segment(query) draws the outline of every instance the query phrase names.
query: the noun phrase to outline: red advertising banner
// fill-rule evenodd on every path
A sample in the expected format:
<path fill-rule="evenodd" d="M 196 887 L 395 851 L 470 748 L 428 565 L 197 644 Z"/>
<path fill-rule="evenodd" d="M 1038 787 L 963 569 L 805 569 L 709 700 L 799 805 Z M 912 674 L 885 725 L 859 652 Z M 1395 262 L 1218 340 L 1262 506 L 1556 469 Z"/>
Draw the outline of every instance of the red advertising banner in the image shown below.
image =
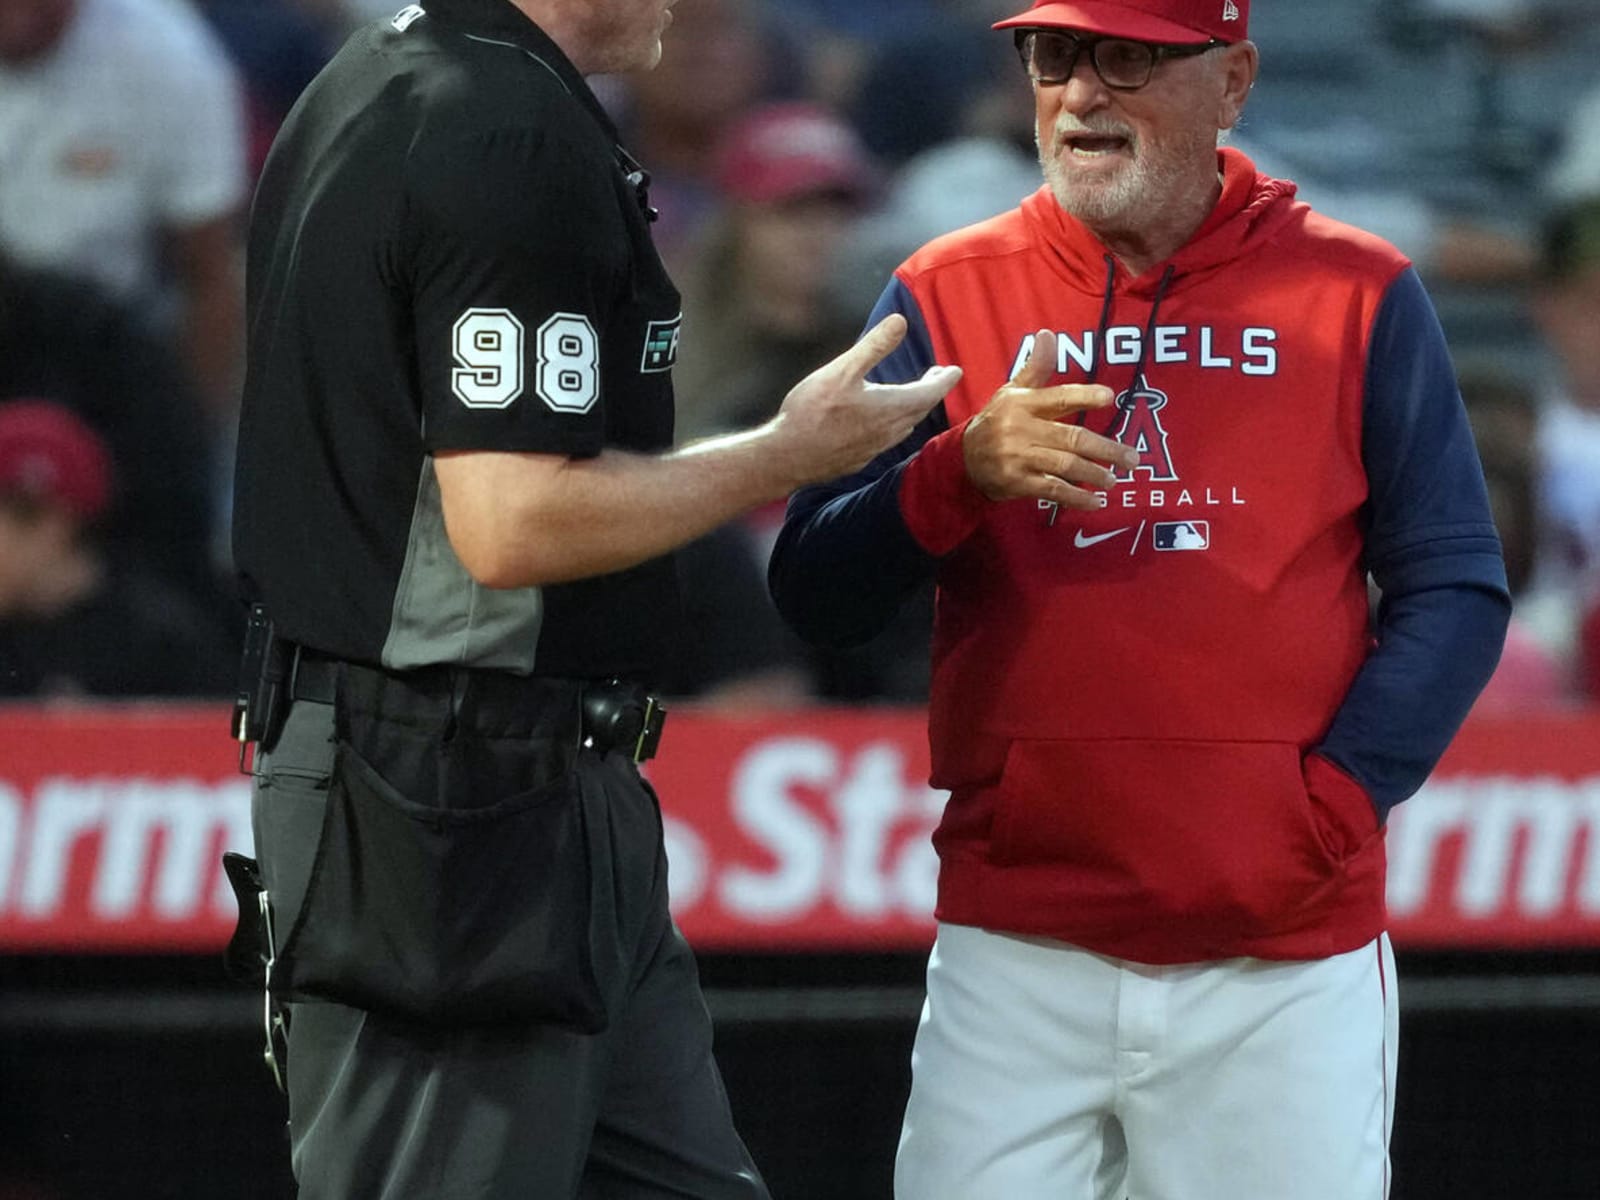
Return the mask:
<path fill-rule="evenodd" d="M 678 708 L 650 774 L 664 801 L 675 913 L 690 940 L 703 950 L 920 949 L 930 944 L 937 865 L 929 840 L 945 796 L 926 784 L 928 762 L 922 713 L 908 710 L 830 709 L 738 716 Z M 233 929 L 234 903 L 217 863 L 224 848 L 250 851 L 249 780 L 239 773 L 224 709 L 140 705 L 52 708 L 0 707 L 0 952 L 215 951 Z M 1395 944 L 1417 948 L 1600 947 L 1600 713 L 1469 723 L 1425 789 L 1391 817 L 1389 896 Z"/>

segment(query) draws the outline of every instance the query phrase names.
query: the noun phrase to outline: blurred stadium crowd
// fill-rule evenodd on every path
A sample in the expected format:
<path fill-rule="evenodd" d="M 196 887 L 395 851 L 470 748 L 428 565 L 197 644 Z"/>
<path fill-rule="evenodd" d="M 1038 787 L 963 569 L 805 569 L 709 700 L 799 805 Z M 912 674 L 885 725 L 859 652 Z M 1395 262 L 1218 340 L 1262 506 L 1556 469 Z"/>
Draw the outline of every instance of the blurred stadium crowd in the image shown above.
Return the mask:
<path fill-rule="evenodd" d="M 296 95 L 355 25 L 389 15 L 401 0 L 0 0 L 0 698 L 230 694 L 242 614 L 233 594 L 227 544 L 232 434 L 242 362 L 242 240 L 252 180 Z M 1510 644 L 1481 708 L 1503 712 L 1600 702 L 1600 9 L 1593 0 L 1255 0 L 1251 26 L 1263 53 L 1263 76 L 1233 142 L 1323 210 L 1386 236 L 1416 261 L 1441 310 L 1475 428 L 1495 432 L 1486 466 L 1518 606 Z M 684 293 L 685 323 L 676 385 L 684 440 L 765 419 L 791 383 L 852 340 L 894 265 L 928 238 L 1010 207 L 1038 186 L 1030 92 L 1006 37 L 986 28 L 1022 0 L 679 0 L 658 71 L 595 81 L 633 153 L 652 172 L 658 241 Z M 916 702 L 924 697 L 931 597 L 920 597 L 893 632 L 859 652 L 818 654 L 785 634 L 764 593 L 764 556 L 782 513 L 765 510 L 716 532 L 682 556 L 690 631 L 671 691 L 711 703 Z"/>

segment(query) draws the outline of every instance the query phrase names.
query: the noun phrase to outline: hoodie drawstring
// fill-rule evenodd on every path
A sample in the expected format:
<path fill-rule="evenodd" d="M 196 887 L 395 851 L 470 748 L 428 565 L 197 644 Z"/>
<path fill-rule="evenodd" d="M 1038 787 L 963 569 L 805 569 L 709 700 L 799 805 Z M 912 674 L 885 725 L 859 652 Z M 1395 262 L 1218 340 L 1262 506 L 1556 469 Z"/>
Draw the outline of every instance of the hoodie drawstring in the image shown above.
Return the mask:
<path fill-rule="evenodd" d="M 1149 357 L 1154 338 L 1159 309 L 1175 273 L 1175 267 L 1169 264 L 1163 274 L 1157 288 L 1141 342 L 1139 358 L 1133 378 L 1132 389 L 1147 389 L 1147 382 L 1145 378 L 1145 367 Z M 1097 365 L 1100 358 L 1097 354 Z"/>
<path fill-rule="evenodd" d="M 1104 257 L 1107 269 L 1104 296 L 1094 343 L 1095 351 L 1086 382 L 1092 384 L 1096 383 L 1106 356 L 1106 340 L 1114 303 L 1116 268 L 1116 258 L 1108 253 Z M 1146 388 L 1145 370 L 1154 336 L 1159 309 L 1175 273 L 1175 267 L 1169 263 L 1158 285 L 1141 342 L 1139 356 L 1130 390 Z M 1111 421 L 1103 436 L 1111 437 L 1118 424 L 1119 413 L 1114 406 L 1111 416 Z M 1047 505 L 1049 525 L 1054 525 L 1059 514 L 1059 507 L 1052 503 Z M 1080 411 L 1073 419 L 1078 425 L 1086 425 L 1086 413 Z"/>
<path fill-rule="evenodd" d="M 1096 348 L 1091 369 L 1087 379 L 1088 385 L 1096 382 L 1104 356 L 1105 341 L 1113 308 L 1116 267 L 1116 258 L 1109 253 L 1103 256 L 1107 271 L 1103 301 L 1094 343 Z"/>
<path fill-rule="evenodd" d="M 1175 276 L 1175 265 L 1168 264 L 1158 284 L 1140 345 L 1139 354 L 1130 390 L 1147 389 L 1145 372 L 1154 338 L 1160 307 Z M 1105 291 L 1096 336 L 1093 363 L 1086 382 L 1092 384 L 1096 382 L 1106 355 L 1106 339 L 1113 307 L 1116 266 L 1114 255 L 1107 254 L 1103 257 L 1107 267 Z M 1116 428 L 1118 413 L 1113 410 L 1110 428 Z M 1085 424 L 1085 414 L 1080 413 L 1076 419 L 1079 424 Z M 1110 437 L 1109 428 L 1105 435 Z"/>

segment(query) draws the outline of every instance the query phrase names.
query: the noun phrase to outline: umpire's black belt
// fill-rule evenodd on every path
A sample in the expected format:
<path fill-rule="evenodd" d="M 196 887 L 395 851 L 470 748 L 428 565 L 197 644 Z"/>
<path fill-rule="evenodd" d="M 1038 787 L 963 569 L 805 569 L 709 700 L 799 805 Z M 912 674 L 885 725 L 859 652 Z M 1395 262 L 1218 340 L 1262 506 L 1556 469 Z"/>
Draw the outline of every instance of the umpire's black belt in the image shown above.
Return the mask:
<path fill-rule="evenodd" d="M 378 697 L 376 715 L 402 720 L 452 717 L 492 736 L 573 739 L 600 752 L 621 751 L 639 763 L 655 756 L 664 723 L 665 707 L 640 684 L 617 680 L 581 680 L 518 676 L 505 672 L 441 665 L 398 672 L 333 658 L 304 647 L 296 647 L 289 659 L 289 694 L 292 699 L 332 704 L 338 695 L 340 675 L 361 675 L 366 686 L 345 692 Z"/>

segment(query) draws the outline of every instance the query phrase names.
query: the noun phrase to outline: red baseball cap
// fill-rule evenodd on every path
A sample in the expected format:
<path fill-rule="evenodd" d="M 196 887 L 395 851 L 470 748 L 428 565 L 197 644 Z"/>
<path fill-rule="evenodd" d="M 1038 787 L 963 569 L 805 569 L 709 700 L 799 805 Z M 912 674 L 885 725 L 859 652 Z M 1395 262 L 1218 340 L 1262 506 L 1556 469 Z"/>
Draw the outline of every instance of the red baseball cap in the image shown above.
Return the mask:
<path fill-rule="evenodd" d="M 104 511 L 110 498 L 112 475 L 111 455 L 101 437 L 69 409 L 52 401 L 32 399 L 0 400 L 0 494 L 19 494 L 33 500 L 60 504 L 84 520 L 92 520 Z"/>
<path fill-rule="evenodd" d="M 729 198 L 748 203 L 771 203 L 817 193 L 839 193 L 859 199 L 867 198 L 877 184 L 876 172 L 869 155 L 853 128 L 823 108 L 809 103 L 783 103 L 759 107 L 728 130 L 718 148 L 715 161 L 715 182 Z"/>
<path fill-rule="evenodd" d="M 1233 43 L 1248 38 L 1249 0 L 1038 0 L 1025 12 L 996 23 L 992 28 L 1063 28 L 1140 41 L 1180 45 L 1198 44 L 1211 40 Z"/>

